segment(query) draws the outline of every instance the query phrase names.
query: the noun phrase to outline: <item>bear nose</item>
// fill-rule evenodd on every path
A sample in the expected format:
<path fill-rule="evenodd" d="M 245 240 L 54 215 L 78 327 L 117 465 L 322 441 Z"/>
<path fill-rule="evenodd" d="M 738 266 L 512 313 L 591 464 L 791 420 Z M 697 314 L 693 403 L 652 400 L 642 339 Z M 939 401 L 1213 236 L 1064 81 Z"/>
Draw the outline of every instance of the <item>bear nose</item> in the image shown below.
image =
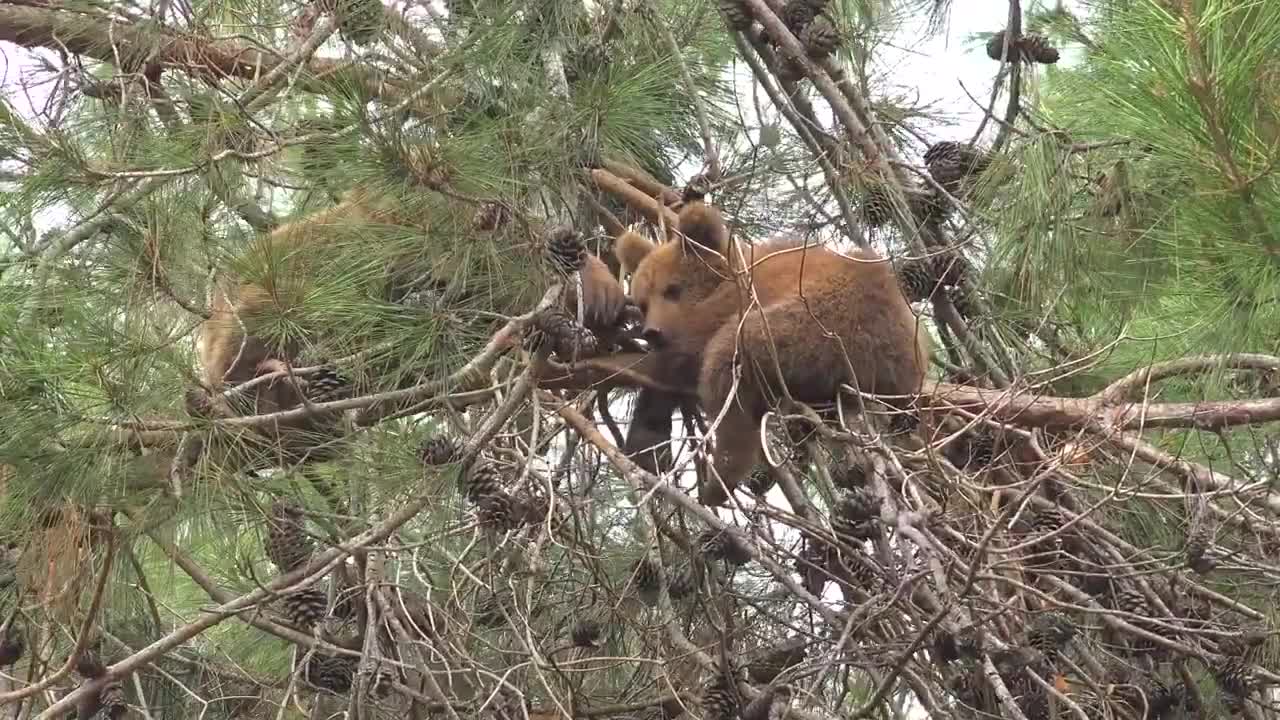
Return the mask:
<path fill-rule="evenodd" d="M 645 328 L 641 335 L 642 339 L 652 347 L 659 348 L 665 344 L 665 336 L 659 329 L 651 328 Z"/>

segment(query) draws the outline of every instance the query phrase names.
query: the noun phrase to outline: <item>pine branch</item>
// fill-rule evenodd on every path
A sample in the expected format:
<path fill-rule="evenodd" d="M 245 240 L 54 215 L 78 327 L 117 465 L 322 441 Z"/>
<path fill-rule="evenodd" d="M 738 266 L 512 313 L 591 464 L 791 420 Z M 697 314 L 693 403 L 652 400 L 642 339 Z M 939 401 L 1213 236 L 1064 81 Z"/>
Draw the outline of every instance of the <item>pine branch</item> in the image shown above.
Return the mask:
<path fill-rule="evenodd" d="M 9 2 L 0 4 L 0 39 L 28 48 L 39 47 L 67 51 L 112 64 L 119 55 L 133 57 L 146 56 L 150 67 L 176 70 L 215 82 L 226 78 L 257 79 L 287 62 L 273 54 L 235 43 L 183 35 L 171 30 L 115 23 L 104 17 L 35 7 Z M 356 85 L 364 97 L 379 98 L 391 103 L 402 102 L 415 87 L 408 81 L 388 76 L 383 72 L 340 61 L 312 58 L 305 66 L 296 86 L 302 91 L 324 95 L 330 94 L 337 83 Z M 433 103 L 417 102 L 405 109 L 429 115 L 437 110 Z M 447 104 L 458 99 L 441 96 L 439 100 Z"/>
<path fill-rule="evenodd" d="M 693 105 L 704 147 L 703 165 L 707 179 L 713 183 L 721 179 L 722 173 L 719 154 L 716 149 L 713 141 L 710 122 L 705 105 L 695 86 L 686 61 L 679 45 L 669 27 L 661 23 L 652 7 L 645 5 L 641 7 L 656 32 L 660 34 L 677 63 L 687 93 Z"/>
<path fill-rule="evenodd" d="M 377 526 L 352 538 L 342 547 L 329 548 L 315 555 L 304 565 L 290 572 L 282 574 L 264 586 L 223 603 L 214 609 L 202 612 L 198 618 L 176 629 L 130 656 L 108 667 L 105 674 L 92 685 L 85 685 L 62 697 L 37 716 L 38 720 L 53 720 L 66 712 L 84 697 L 108 681 L 137 671 L 184 643 L 226 620 L 239 615 L 246 610 L 314 575 L 323 575 L 344 558 L 372 544 L 384 541 L 400 527 L 417 515 L 431 503 L 432 496 L 423 492 L 410 500 Z"/>
<path fill-rule="evenodd" d="M 1007 62 L 1011 63 L 1009 76 L 1010 80 L 1009 93 L 1006 112 L 992 146 L 993 152 L 999 152 L 1008 141 L 1011 128 L 1015 126 L 1021 104 L 1021 89 L 1023 66 L 1021 59 L 1021 51 L 1014 47 L 1013 43 L 1022 37 L 1022 10 L 1020 0 L 1009 0 L 1008 22 L 1005 33 L 1005 41 L 1001 59 L 1002 65 Z"/>

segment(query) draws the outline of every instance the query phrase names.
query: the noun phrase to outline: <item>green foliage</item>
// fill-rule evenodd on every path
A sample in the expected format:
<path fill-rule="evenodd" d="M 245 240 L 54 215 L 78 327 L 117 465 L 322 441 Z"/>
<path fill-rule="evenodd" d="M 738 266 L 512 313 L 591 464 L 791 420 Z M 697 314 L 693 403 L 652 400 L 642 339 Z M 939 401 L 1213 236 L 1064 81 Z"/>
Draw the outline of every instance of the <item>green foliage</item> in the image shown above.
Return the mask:
<path fill-rule="evenodd" d="M 1280 14 L 1264 3 L 1195 3 L 1199 22 L 1190 29 L 1158 3 L 1099 3 L 1090 50 L 1078 67 L 1061 69 L 1046 82 L 1045 108 L 1053 125 L 1070 129 L 1070 142 L 1097 148 L 1075 152 L 1050 135 L 1020 145 L 1014 158 L 1017 185 L 996 194 L 998 236 L 992 255 L 993 274 L 1004 291 L 1034 313 L 1053 307 L 1103 342 L 1122 333 L 1141 343 L 1116 361 L 1121 368 L 1137 354 L 1153 359 L 1180 355 L 1196 348 L 1271 351 L 1275 346 L 1276 301 L 1280 286 L 1273 250 L 1276 239 L 1270 218 L 1280 211 L 1280 193 L 1269 169 L 1274 157 L 1271 124 L 1274 111 L 1258 83 L 1272 72 Z M 1107 183 L 1122 178 L 1123 206 L 1110 209 Z"/>

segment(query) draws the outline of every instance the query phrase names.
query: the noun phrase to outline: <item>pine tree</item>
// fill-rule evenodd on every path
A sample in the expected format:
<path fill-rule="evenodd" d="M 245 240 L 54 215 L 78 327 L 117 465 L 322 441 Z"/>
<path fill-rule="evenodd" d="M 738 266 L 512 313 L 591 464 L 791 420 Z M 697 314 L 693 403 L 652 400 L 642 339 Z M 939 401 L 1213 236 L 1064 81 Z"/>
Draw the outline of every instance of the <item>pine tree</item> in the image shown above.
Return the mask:
<path fill-rule="evenodd" d="M 993 57 L 989 119 L 978 133 L 953 131 L 873 73 L 915 20 L 946 29 L 949 2 L 505 3 L 459 0 L 405 10 L 369 0 L 309 3 L 0 4 L 0 35 L 16 45 L 14 90 L 0 104 L 0 663 L 35 715 L 264 717 L 286 707 L 396 719 L 423 700 L 415 672 L 430 671 L 458 714 L 541 719 L 578 705 L 623 707 L 638 718 L 900 716 L 899 702 L 936 717 L 1050 716 L 1049 683 L 1090 716 L 1188 718 L 1267 713 L 1276 656 L 1268 571 L 1280 540 L 1265 424 L 1280 416 L 1277 394 L 1277 63 L 1280 11 L 1273 3 L 1167 2 L 1016 3 L 1008 24 L 982 33 L 972 54 Z M 643 351 L 635 302 L 604 328 L 569 300 L 598 301 L 599 263 L 619 276 L 611 240 L 629 226 L 656 239 L 669 231 L 694 177 L 730 220 L 736 250 L 781 233 L 887 256 L 932 345 L 929 383 L 895 421 L 873 399 L 844 391 L 839 402 L 805 409 L 767 392 L 766 447 L 730 512 L 705 513 L 689 495 L 711 422 L 694 396 L 618 375 L 586 377 L 591 355 Z M 673 472 L 655 477 L 625 462 L 637 404 L 671 412 Z M 25 688 L 74 656 L 77 677 L 36 692 Z M 768 373 L 768 357 L 740 354 L 738 371 Z"/>

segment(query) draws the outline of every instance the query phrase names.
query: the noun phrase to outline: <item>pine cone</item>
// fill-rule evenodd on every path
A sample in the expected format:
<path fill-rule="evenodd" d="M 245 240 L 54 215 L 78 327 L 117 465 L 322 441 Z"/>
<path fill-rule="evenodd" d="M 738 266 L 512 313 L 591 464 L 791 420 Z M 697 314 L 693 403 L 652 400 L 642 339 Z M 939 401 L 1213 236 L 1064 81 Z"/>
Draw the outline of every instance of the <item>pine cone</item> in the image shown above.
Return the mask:
<path fill-rule="evenodd" d="M 544 259 L 557 274 L 567 276 L 579 271 L 586 261 L 587 252 L 581 234 L 568 227 L 559 227 L 552 231 L 547 238 L 544 250 Z"/>
<path fill-rule="evenodd" d="M 82 697 L 77 704 L 76 713 L 77 720 L 86 720 L 102 718 L 117 720 L 127 714 L 128 708 L 125 698 L 122 684 L 119 679 L 111 679 L 95 692 Z"/>
<path fill-rule="evenodd" d="M 964 470 L 981 470 L 991 466 L 996 456 L 995 437 L 983 428 L 973 428 L 968 432 L 957 442 L 948 447 L 947 457 L 958 468 Z"/>
<path fill-rule="evenodd" d="M 326 365 L 308 378 L 306 388 L 308 399 L 312 402 L 319 403 L 335 399 L 346 389 L 350 387 L 350 381 L 339 372 L 335 366 Z"/>
<path fill-rule="evenodd" d="M 548 307 L 536 315 L 531 331 L 526 337 L 525 347 L 532 353 L 540 349 L 544 343 L 550 343 L 551 352 L 563 359 L 592 357 L 599 352 L 599 343 L 594 333 L 584 327 L 579 326 L 573 317 L 563 309 L 555 307 Z"/>
<path fill-rule="evenodd" d="M 886 190 L 878 184 L 870 184 L 865 189 L 860 207 L 860 213 L 863 220 L 869 227 L 876 228 L 882 227 L 893 219 L 893 210 L 891 200 Z"/>
<path fill-rule="evenodd" d="M 1121 586 L 1113 592 L 1112 603 L 1114 609 L 1137 616 L 1121 618 L 1126 622 L 1135 627 L 1157 634 L 1168 634 L 1169 630 L 1146 622 L 1142 619 L 1153 616 L 1152 609 L 1145 595 L 1135 587 L 1129 586 Z M 1155 643 L 1145 638 L 1132 636 L 1128 638 L 1130 647 L 1134 653 L 1148 652 L 1155 649 Z"/>
<path fill-rule="evenodd" d="M 1046 37 L 1036 34 L 1024 35 L 1019 42 L 1019 48 L 1024 60 L 1037 62 L 1043 64 L 1054 64 L 1061 58 L 1058 50 L 1052 46 Z"/>
<path fill-rule="evenodd" d="M 1050 660 L 1056 656 L 1076 634 L 1076 629 L 1069 619 L 1060 613 L 1052 612 L 1037 617 L 1028 633 L 1028 643 Z"/>
<path fill-rule="evenodd" d="M 767 466 L 762 465 L 758 465 L 752 469 L 745 483 L 746 488 L 754 495 L 759 496 L 765 495 L 776 483 Z"/>
<path fill-rule="evenodd" d="M 1213 668 L 1212 672 L 1227 705 L 1233 712 L 1239 712 L 1256 684 L 1256 679 L 1252 670 L 1242 659 L 1234 657 L 1224 657 L 1222 662 Z"/>
<path fill-rule="evenodd" d="M 11 626 L 4 637 L 0 642 L 0 667 L 11 666 L 21 659 L 25 651 L 25 639 L 22 631 Z"/>
<path fill-rule="evenodd" d="M 745 31 L 751 28 L 753 19 L 750 9 L 742 0 L 718 0 L 718 8 L 728 27 L 732 31 Z"/>
<path fill-rule="evenodd" d="M 713 529 L 708 529 L 701 534 L 698 539 L 698 546 L 703 555 L 709 558 L 717 560 L 723 560 L 730 564 L 739 566 L 744 565 L 752 559 L 749 548 L 745 547 L 742 540 L 727 531 L 720 531 Z"/>
<path fill-rule="evenodd" d="M 647 558 L 642 558 L 634 567 L 633 585 L 641 601 L 650 606 L 656 605 L 660 588 L 660 578 L 658 568 Z"/>
<path fill-rule="evenodd" d="M 1043 559 L 1055 559 L 1062 554 L 1065 547 L 1066 533 L 1060 533 L 1046 540 L 1043 537 L 1058 530 L 1066 525 L 1068 519 L 1061 509 L 1056 507 L 1037 509 L 1032 517 L 1030 531 L 1031 535 L 1038 538 L 1032 548 L 1034 553 L 1049 556 Z"/>
<path fill-rule="evenodd" d="M 885 580 L 878 568 L 864 552 L 851 553 L 847 554 L 840 550 L 836 556 L 843 571 L 842 581 L 848 583 L 853 587 L 869 594 L 877 592 Z"/>
<path fill-rule="evenodd" d="M 861 541 L 875 537 L 875 521 L 878 516 L 881 500 L 865 489 L 859 488 L 845 493 L 836 507 L 832 526 L 839 537 Z"/>
<path fill-rule="evenodd" d="M 380 662 L 374 667 L 373 676 L 369 679 L 368 691 L 373 697 L 384 698 L 392 691 L 394 683 L 402 679 L 401 674 L 398 669 L 385 662 Z"/>
<path fill-rule="evenodd" d="M 931 177 L 952 195 L 957 195 L 961 191 L 963 182 L 966 178 L 982 174 L 990 166 L 990 159 L 985 153 L 966 144 L 952 141 L 943 141 L 931 145 L 925 152 L 923 157 Z"/>
<path fill-rule="evenodd" d="M 464 483 L 465 496 L 470 501 L 478 504 L 484 498 L 504 493 L 503 484 L 503 479 L 496 464 L 486 459 L 478 459 L 467 474 Z"/>
<path fill-rule="evenodd" d="M 1204 523 L 1197 523 L 1188 536 L 1185 549 L 1187 566 L 1199 574 L 1207 574 L 1217 567 L 1217 560 L 1210 555 L 1212 543 L 1211 529 Z"/>
<path fill-rule="evenodd" d="M 780 18 L 793 35 L 800 40 L 806 27 L 817 17 L 825 2 L 820 3 L 813 0 L 791 0 L 781 9 Z"/>
<path fill-rule="evenodd" d="M 419 457 L 425 465 L 432 466 L 446 465 L 458 461 L 461 449 L 458 444 L 453 438 L 442 435 L 434 435 L 423 442 L 419 451 Z"/>
<path fill-rule="evenodd" d="M 1013 62 L 1038 62 L 1044 64 L 1054 64 L 1060 59 L 1060 52 L 1052 46 L 1047 38 L 1036 34 L 1029 34 L 1011 41 L 1008 50 L 1008 61 Z M 999 62 L 1003 53 L 1006 31 L 1002 30 L 994 34 L 989 40 L 986 47 L 988 57 Z"/>
<path fill-rule="evenodd" d="M 926 259 L 905 260 L 899 265 L 897 273 L 899 281 L 908 300 L 913 301 L 927 300 L 938 283 L 932 270 L 932 264 Z"/>
<path fill-rule="evenodd" d="M 479 207 L 474 215 L 472 224 L 474 229 L 479 232 L 491 232 L 501 228 L 508 224 L 511 219 L 511 213 L 507 206 L 498 202 L 486 202 Z"/>
<path fill-rule="evenodd" d="M 304 565 L 314 552 L 312 541 L 303 528 L 303 516 L 300 508 L 290 502 L 278 499 L 272 506 L 267 525 L 266 554 L 282 573 L 287 573 Z"/>
<path fill-rule="evenodd" d="M 599 623 L 593 620 L 581 620 L 576 623 L 572 629 L 571 634 L 572 641 L 576 646 L 590 648 L 596 647 L 602 633 L 602 629 Z"/>
<path fill-rule="evenodd" d="M 501 625 L 506 619 L 502 611 L 501 601 L 497 595 L 492 592 L 483 596 L 477 601 L 473 618 L 475 624 L 480 627 L 492 628 Z"/>
<path fill-rule="evenodd" d="M 325 617 L 328 603 L 326 593 L 318 588 L 310 587 L 286 595 L 282 599 L 283 612 L 290 622 L 299 627 L 309 630 L 321 622 Z"/>
<path fill-rule="evenodd" d="M 377 39 L 381 32 L 383 20 L 383 4 L 378 0 L 337 0 L 336 9 L 339 34 L 345 40 L 358 45 L 365 45 Z"/>
<path fill-rule="evenodd" d="M 700 704 L 704 720 L 733 720 L 738 716 L 739 704 L 736 689 L 731 686 L 730 678 L 721 676 L 714 680 L 705 687 Z M 792 0 L 794 4 L 798 0 Z"/>
<path fill-rule="evenodd" d="M 504 490 L 494 493 L 481 496 L 477 501 L 478 508 L 477 515 L 478 522 L 483 526 L 500 532 L 518 529 L 521 525 L 520 515 L 517 511 L 516 505 L 509 493 Z"/>
<path fill-rule="evenodd" d="M 1137 588 L 1121 585 L 1112 596 L 1112 606 L 1122 612 L 1130 612 L 1142 619 L 1151 614 L 1151 606 L 1147 601 L 1147 597 Z"/>
<path fill-rule="evenodd" d="M 837 464 L 833 462 L 831 468 L 833 485 L 839 489 L 852 492 L 860 490 L 866 487 L 866 470 L 861 456 L 856 454 L 848 458 L 848 463 Z"/>
<path fill-rule="evenodd" d="M 1146 694 L 1147 717 L 1151 720 L 1162 720 L 1172 711 L 1186 706 L 1187 698 L 1186 689 L 1181 684 L 1170 686 L 1153 677 L 1152 685 Z M 1133 707 L 1137 710 L 1143 707 L 1140 697 Z"/>
<path fill-rule="evenodd" d="M 128 711 L 128 705 L 126 701 L 122 682 L 117 678 L 106 683 L 102 688 L 100 693 L 101 711 L 100 717 L 116 720 L 125 716 Z"/>
<path fill-rule="evenodd" d="M 1004 50 L 1006 31 L 1002 30 L 993 35 L 988 41 L 986 45 L 986 50 L 989 57 L 993 60 L 1000 61 L 1005 54 Z M 1007 56 L 1010 62 L 1017 61 L 1019 55 L 1018 46 L 1016 41 L 1011 41 L 1009 45 Z"/>
<path fill-rule="evenodd" d="M 799 38 L 805 48 L 807 55 L 816 60 L 821 60 L 831 55 L 841 45 L 842 39 L 838 30 L 832 22 L 824 16 L 819 15 L 803 30 Z"/>
<path fill-rule="evenodd" d="M 489 709 L 491 714 L 490 720 L 523 720 L 525 716 L 523 704 L 519 696 L 508 688 L 504 686 L 499 689 L 496 697 Z"/>
<path fill-rule="evenodd" d="M 302 678 L 311 686 L 337 694 L 350 692 L 359 660 L 355 657 L 343 655 L 328 655 L 317 651 L 311 655 L 303 669 Z"/>
<path fill-rule="evenodd" d="M 804 661 L 807 657 L 808 642 L 804 637 L 796 636 L 775 645 L 760 657 L 747 665 L 747 674 L 752 683 L 765 684 L 771 683 L 784 671 Z"/>
<path fill-rule="evenodd" d="M 917 188 L 909 195 L 909 206 L 917 223 L 926 225 L 933 224 L 939 224 L 945 221 L 953 208 L 948 198 L 931 185 Z"/>
<path fill-rule="evenodd" d="M 933 274 L 940 284 L 956 287 L 968 287 L 974 285 L 971 276 L 972 268 L 970 264 L 963 256 L 953 252 L 944 252 L 931 256 Z"/>
<path fill-rule="evenodd" d="M 212 401 L 208 393 L 203 388 L 189 388 L 184 395 L 184 407 L 186 412 L 190 417 L 206 419 L 212 417 L 212 410 L 213 406 Z"/>

